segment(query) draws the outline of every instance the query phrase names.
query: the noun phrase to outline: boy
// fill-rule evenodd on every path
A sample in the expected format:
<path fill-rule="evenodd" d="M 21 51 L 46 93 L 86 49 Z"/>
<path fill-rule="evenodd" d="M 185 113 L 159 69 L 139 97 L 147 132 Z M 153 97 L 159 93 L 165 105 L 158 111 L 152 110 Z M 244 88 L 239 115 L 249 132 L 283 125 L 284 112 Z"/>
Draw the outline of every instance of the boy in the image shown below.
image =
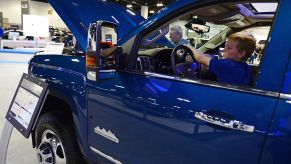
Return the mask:
<path fill-rule="evenodd" d="M 228 37 L 228 41 L 225 46 L 224 51 L 223 59 L 213 59 L 209 56 L 205 55 L 189 45 L 187 45 L 192 51 L 196 60 L 200 63 L 208 67 L 210 72 L 214 73 L 217 77 L 217 81 L 220 82 L 238 85 L 251 85 L 253 80 L 251 67 L 245 62 L 253 52 L 256 47 L 256 43 L 255 39 L 252 35 L 241 33 L 234 33 Z"/>

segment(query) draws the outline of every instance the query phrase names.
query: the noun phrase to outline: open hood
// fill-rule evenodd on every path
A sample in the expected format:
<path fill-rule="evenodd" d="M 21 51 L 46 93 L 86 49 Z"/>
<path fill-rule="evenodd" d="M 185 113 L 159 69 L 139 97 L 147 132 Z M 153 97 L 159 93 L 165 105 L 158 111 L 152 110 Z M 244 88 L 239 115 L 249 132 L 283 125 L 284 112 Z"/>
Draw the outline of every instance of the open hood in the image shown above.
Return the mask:
<path fill-rule="evenodd" d="M 115 3 L 99 0 L 49 0 L 49 2 L 65 23 L 74 35 L 84 50 L 86 50 L 87 38 L 87 30 L 90 23 L 99 20 L 104 20 L 114 22 L 118 24 L 118 40 L 124 36 L 128 32 L 138 25 L 141 22 L 145 20 L 142 16 L 133 12 L 133 11 Z"/>

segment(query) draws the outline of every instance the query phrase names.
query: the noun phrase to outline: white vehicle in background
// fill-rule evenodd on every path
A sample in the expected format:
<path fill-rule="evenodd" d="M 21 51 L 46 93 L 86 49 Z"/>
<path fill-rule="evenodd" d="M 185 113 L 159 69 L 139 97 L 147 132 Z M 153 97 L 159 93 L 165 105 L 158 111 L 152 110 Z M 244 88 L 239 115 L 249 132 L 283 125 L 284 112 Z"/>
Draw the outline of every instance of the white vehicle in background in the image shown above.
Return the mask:
<path fill-rule="evenodd" d="M 24 40 L 26 39 L 26 35 L 25 37 L 24 34 L 22 30 L 9 30 L 4 32 L 4 35 L 3 39 L 12 40 Z"/>

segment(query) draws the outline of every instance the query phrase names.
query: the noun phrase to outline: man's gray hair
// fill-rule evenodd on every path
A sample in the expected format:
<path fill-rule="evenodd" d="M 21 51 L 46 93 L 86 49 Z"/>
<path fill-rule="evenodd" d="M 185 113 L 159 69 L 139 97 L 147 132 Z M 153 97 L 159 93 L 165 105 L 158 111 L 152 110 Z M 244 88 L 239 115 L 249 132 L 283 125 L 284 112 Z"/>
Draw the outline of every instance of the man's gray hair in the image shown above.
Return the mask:
<path fill-rule="evenodd" d="M 172 30 L 181 35 L 182 37 L 183 35 L 183 31 L 181 27 L 176 25 L 177 26 L 173 26 L 169 29 Z"/>

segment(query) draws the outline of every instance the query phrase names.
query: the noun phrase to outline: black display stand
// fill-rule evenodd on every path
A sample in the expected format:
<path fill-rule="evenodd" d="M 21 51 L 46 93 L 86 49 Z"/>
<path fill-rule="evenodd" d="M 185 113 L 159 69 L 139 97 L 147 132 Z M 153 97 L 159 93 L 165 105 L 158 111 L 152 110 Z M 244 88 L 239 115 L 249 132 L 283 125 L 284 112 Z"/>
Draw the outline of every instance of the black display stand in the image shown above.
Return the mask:
<path fill-rule="evenodd" d="M 30 76 L 26 74 L 23 74 L 16 91 L 6 115 L 6 118 L 0 141 L 0 163 L 6 164 L 6 155 L 9 142 L 12 131 L 14 126 L 25 138 L 28 138 L 37 121 L 39 115 L 45 99 L 48 93 L 47 87 L 47 83 L 43 82 L 36 78 Z"/>

